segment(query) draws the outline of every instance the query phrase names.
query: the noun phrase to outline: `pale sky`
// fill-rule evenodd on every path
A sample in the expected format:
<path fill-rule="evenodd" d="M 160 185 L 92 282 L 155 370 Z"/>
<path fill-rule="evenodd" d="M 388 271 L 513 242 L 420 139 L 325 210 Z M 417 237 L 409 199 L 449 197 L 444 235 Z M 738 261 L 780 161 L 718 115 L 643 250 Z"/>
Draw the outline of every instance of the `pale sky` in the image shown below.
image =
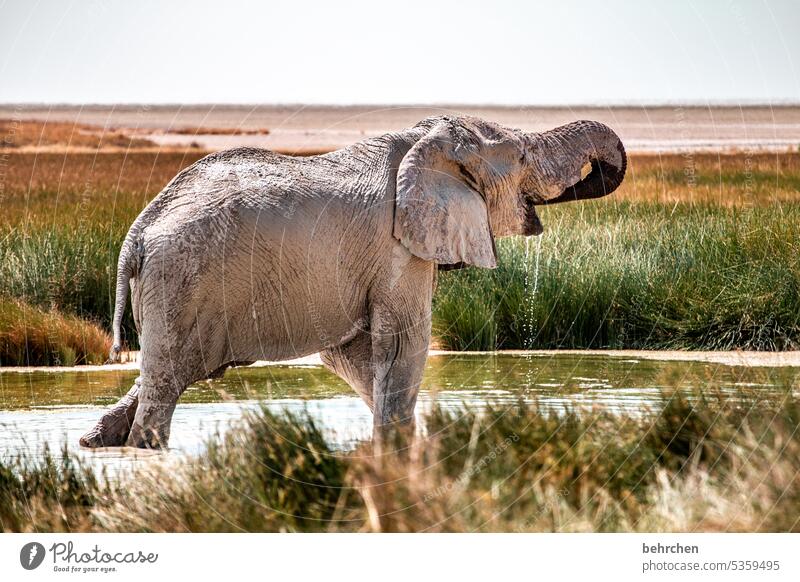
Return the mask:
<path fill-rule="evenodd" d="M 547 104 L 800 102 L 800 1 L 690 0 L 670 2 L 571 0 L 537 2 L 501 0 L 471 1 L 402 0 L 397 2 L 328 0 L 303 0 L 249 3 L 236 0 L 163 2 L 124 0 L 62 1 L 56 0 L 0 0 L 0 102 L 91 103 L 358 103 Z"/>

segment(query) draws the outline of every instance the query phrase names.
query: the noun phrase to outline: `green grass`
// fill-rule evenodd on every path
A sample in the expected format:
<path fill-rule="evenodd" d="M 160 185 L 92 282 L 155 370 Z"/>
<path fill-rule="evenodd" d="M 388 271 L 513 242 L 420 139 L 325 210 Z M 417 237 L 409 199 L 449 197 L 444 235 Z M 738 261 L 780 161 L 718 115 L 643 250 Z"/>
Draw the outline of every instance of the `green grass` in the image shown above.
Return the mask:
<path fill-rule="evenodd" d="M 524 241 L 506 239 L 499 244 L 499 267 L 493 271 L 472 269 L 441 274 L 434 304 L 434 328 L 443 347 L 454 349 L 537 348 L 599 348 L 752 349 L 756 350 L 795 349 L 800 345 L 800 211 L 798 203 L 749 208 L 679 203 L 672 206 L 649 203 L 611 202 L 546 208 L 541 216 L 546 230 L 542 238 L 536 295 L 532 297 L 535 256 L 535 242 L 527 259 Z M 530 281 L 526 286 L 526 267 Z"/>
<path fill-rule="evenodd" d="M 427 436 L 410 442 L 398 437 L 379 454 L 366 442 L 350 453 L 331 450 L 315 423 L 305 416 L 279 416 L 263 410 L 248 415 L 224 437 L 213 437 L 202 456 L 144 467 L 122 484 L 91 473 L 68 455 L 46 456 L 44 461 L 6 461 L 0 468 L 0 525 L 4 531 L 656 531 L 798 531 L 800 502 L 800 409 L 788 386 L 785 395 L 769 400 L 753 393 L 723 394 L 706 388 L 705 396 L 690 401 L 678 393 L 666 393 L 645 414 L 615 415 L 600 409 L 555 411 L 532 404 L 457 414 L 435 409 L 424 419 Z"/>

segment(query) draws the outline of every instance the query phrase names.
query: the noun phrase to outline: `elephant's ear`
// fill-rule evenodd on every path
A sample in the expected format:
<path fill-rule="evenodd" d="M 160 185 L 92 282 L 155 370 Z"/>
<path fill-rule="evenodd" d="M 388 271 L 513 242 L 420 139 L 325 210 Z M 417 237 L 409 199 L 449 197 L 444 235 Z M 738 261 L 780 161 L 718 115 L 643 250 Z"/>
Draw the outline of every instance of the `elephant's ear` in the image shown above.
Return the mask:
<path fill-rule="evenodd" d="M 486 204 L 482 195 L 476 190 L 477 184 L 469 168 L 479 163 L 478 155 L 471 146 L 455 140 L 448 120 L 437 124 L 409 150 L 398 169 L 393 233 L 395 237 L 414 255 L 424 259 L 447 265 L 462 263 L 488 268 L 496 268 L 496 254 Z"/>

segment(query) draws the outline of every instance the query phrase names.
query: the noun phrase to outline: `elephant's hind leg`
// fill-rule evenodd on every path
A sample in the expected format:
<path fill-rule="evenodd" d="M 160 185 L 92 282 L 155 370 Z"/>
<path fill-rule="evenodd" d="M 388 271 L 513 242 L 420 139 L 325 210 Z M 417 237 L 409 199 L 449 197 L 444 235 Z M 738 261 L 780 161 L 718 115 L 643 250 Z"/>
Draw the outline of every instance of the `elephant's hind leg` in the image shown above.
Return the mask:
<path fill-rule="evenodd" d="M 363 399 L 371 411 L 373 410 L 373 385 L 372 348 L 372 340 L 368 331 L 361 331 L 351 341 L 341 346 L 325 349 L 319 354 L 324 366 L 346 381 Z"/>
<path fill-rule="evenodd" d="M 82 436 L 79 441 L 81 446 L 90 448 L 120 446 L 125 444 L 135 417 L 139 395 L 141 379 L 139 376 L 128 393 L 124 396 L 107 412 L 103 415 L 94 428 Z"/>

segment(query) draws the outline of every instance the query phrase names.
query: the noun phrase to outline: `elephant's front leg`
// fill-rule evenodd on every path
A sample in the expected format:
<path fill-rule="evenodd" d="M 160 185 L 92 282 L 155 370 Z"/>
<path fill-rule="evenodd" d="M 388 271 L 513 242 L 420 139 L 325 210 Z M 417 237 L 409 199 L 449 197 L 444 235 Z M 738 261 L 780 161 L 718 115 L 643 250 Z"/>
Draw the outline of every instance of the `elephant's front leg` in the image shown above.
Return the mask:
<path fill-rule="evenodd" d="M 410 328 L 401 325 L 399 320 L 406 319 L 391 312 L 382 310 L 376 315 L 381 324 L 373 333 L 373 360 L 374 378 L 373 382 L 374 424 L 377 435 L 385 427 L 394 423 L 411 424 L 414 419 L 414 411 L 430 343 L 430 316 Z"/>
<path fill-rule="evenodd" d="M 141 379 L 139 376 L 128 393 L 124 396 L 107 412 L 101 418 L 92 430 L 83 435 L 80 439 L 80 446 L 92 448 L 119 446 L 125 445 L 137 410 Z"/>
<path fill-rule="evenodd" d="M 371 316 L 371 325 L 373 356 L 373 380 L 374 424 L 377 435 L 382 427 L 395 423 L 412 424 L 414 419 L 414 410 L 427 357 L 431 334 L 431 309 L 432 273 L 415 284 L 409 281 L 395 290 L 387 299 L 373 306 Z"/>

